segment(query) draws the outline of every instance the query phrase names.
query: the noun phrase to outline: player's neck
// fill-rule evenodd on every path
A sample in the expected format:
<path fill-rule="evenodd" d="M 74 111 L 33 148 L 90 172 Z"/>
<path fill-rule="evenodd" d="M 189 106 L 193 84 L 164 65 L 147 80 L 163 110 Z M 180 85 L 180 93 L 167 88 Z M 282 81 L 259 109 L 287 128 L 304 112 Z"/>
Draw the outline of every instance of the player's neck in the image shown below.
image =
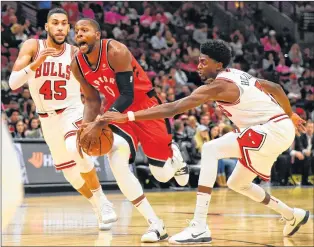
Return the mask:
<path fill-rule="evenodd" d="M 95 65 L 95 67 L 99 59 L 99 56 L 101 56 L 101 54 L 99 54 L 100 50 L 100 45 L 101 40 L 100 40 L 96 42 L 94 48 L 93 46 L 93 50 L 88 54 L 86 54 L 87 57 L 89 62 L 91 65 Z"/>
<path fill-rule="evenodd" d="M 57 44 L 52 40 L 49 38 L 46 39 L 47 47 L 54 48 L 57 50 L 62 50 L 64 47 L 65 43 L 61 44 L 62 45 Z"/>

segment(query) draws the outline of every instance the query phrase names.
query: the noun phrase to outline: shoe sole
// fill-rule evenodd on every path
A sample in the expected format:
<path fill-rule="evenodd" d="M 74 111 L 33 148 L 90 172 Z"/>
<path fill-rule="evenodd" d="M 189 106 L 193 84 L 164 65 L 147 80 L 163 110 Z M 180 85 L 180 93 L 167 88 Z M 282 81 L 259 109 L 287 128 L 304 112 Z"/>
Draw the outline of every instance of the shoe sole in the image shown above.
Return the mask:
<path fill-rule="evenodd" d="M 118 217 L 115 217 L 117 218 L 107 220 L 102 222 L 105 224 L 108 224 L 113 223 L 118 221 Z"/>
<path fill-rule="evenodd" d="M 159 240 L 155 241 L 143 240 L 140 241 L 143 243 L 155 243 L 160 241 L 167 240 L 169 236 L 167 233 L 165 235 L 161 236 Z"/>
<path fill-rule="evenodd" d="M 174 177 L 177 183 L 181 186 L 182 186 L 182 187 L 187 185 L 189 181 L 189 174 L 180 174 L 182 175 L 174 176 Z M 181 183 L 183 184 L 179 183 L 178 178 L 179 180 L 181 176 L 183 176 L 184 175 L 188 175 L 188 178 L 186 179 L 186 183 Z"/>
<path fill-rule="evenodd" d="M 293 235 L 299 230 L 302 225 L 306 224 L 309 218 L 310 213 L 308 212 L 310 211 L 306 211 L 306 213 L 304 217 L 297 225 L 293 230 L 292 232 L 287 235 L 288 237 L 289 235 L 289 237 Z"/>
<path fill-rule="evenodd" d="M 197 241 L 194 239 L 184 240 L 187 242 L 179 242 L 174 240 L 170 241 L 169 240 L 169 244 L 185 245 L 198 244 L 196 245 L 208 244 L 212 242 L 212 238 L 210 237 L 205 238 L 199 239 L 199 241 Z"/>

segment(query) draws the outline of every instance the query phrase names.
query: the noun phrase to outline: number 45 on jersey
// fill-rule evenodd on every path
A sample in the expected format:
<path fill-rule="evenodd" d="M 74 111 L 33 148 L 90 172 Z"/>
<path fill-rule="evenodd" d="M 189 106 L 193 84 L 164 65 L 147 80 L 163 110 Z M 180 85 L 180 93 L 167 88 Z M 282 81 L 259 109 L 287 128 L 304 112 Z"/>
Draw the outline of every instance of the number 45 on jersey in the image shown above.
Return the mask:
<path fill-rule="evenodd" d="M 67 96 L 67 92 L 65 87 L 66 85 L 66 80 L 58 80 L 56 81 L 46 80 L 39 90 L 39 93 L 43 95 L 44 95 L 44 100 L 53 100 L 51 99 L 60 100 L 64 100 Z"/>

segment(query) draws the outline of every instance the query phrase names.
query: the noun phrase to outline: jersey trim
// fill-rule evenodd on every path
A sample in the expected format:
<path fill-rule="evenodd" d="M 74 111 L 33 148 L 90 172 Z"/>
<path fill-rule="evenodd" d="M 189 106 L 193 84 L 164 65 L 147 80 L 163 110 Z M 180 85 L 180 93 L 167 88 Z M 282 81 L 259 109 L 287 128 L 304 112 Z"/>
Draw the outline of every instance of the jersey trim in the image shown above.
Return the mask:
<path fill-rule="evenodd" d="M 59 57 L 64 54 L 64 53 L 66 50 L 66 43 L 64 43 L 63 49 L 59 54 L 51 56 L 54 57 Z M 43 44 L 46 49 L 47 47 L 46 40 L 43 40 Z"/>
<path fill-rule="evenodd" d="M 99 68 L 100 62 L 101 64 L 102 52 L 102 48 L 103 44 L 101 43 L 103 43 L 101 39 L 99 52 L 98 54 L 98 58 L 97 65 L 95 69 L 96 70 L 92 69 L 91 65 L 88 60 L 85 54 L 82 54 L 82 56 L 84 59 L 87 65 L 90 69 L 92 72 L 96 72 Z"/>
<path fill-rule="evenodd" d="M 36 39 L 37 45 L 37 50 L 33 59 L 34 62 L 37 58 L 40 50 L 40 44 L 38 39 Z"/>
<path fill-rule="evenodd" d="M 77 55 L 75 55 L 75 58 L 80 72 L 84 79 L 87 81 L 87 79 L 86 79 L 84 74 L 81 68 L 82 64 L 81 66 L 79 59 Z"/>
<path fill-rule="evenodd" d="M 114 70 L 111 66 L 108 59 L 108 54 L 109 44 L 112 40 L 110 38 L 108 41 L 107 39 L 106 46 L 106 61 L 110 69 L 114 72 Z"/>

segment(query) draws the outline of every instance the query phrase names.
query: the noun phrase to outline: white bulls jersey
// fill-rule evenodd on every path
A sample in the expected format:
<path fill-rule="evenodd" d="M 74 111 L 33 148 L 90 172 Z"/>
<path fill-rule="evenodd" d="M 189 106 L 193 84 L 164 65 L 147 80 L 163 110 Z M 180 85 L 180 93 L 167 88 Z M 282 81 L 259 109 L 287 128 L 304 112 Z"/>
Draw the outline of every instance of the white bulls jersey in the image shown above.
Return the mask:
<path fill-rule="evenodd" d="M 218 107 L 223 111 L 226 116 L 237 125 L 238 128 L 246 128 L 254 125 L 263 124 L 267 122 L 271 118 L 277 115 L 284 114 L 284 110 L 279 105 L 269 94 L 263 92 L 260 84 L 256 78 L 243 71 L 235 69 L 227 69 L 217 75 L 216 79 L 220 78 L 234 83 L 239 87 L 240 91 L 240 97 L 236 102 L 232 104 L 221 102 L 217 102 Z"/>
<path fill-rule="evenodd" d="M 64 50 L 59 53 L 59 55 L 47 57 L 43 63 L 36 71 L 34 77 L 28 81 L 30 91 L 38 112 L 42 113 L 54 110 L 58 110 L 77 104 L 81 104 L 80 91 L 80 84 L 76 80 L 72 73 L 70 68 L 73 51 L 73 47 L 65 42 Z M 37 53 L 34 59 L 38 56 L 39 52 L 47 47 L 45 40 L 38 40 L 38 48 Z"/>

